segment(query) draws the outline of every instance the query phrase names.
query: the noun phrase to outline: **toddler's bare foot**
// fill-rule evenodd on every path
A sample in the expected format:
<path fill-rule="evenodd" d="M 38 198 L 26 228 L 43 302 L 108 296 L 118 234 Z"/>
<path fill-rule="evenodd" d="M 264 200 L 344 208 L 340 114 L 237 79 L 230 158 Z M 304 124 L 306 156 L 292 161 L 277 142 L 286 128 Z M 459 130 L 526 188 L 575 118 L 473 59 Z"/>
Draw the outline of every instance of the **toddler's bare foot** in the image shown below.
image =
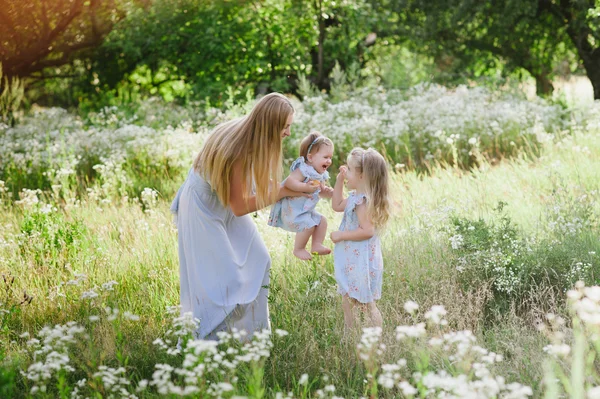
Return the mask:
<path fill-rule="evenodd" d="M 294 250 L 293 253 L 296 257 L 302 260 L 311 260 L 312 258 L 311 254 L 305 249 L 297 249 L 299 250 Z"/>
<path fill-rule="evenodd" d="M 331 253 L 331 249 L 324 246 L 320 244 L 317 244 L 312 246 L 311 251 L 320 255 L 327 255 Z"/>

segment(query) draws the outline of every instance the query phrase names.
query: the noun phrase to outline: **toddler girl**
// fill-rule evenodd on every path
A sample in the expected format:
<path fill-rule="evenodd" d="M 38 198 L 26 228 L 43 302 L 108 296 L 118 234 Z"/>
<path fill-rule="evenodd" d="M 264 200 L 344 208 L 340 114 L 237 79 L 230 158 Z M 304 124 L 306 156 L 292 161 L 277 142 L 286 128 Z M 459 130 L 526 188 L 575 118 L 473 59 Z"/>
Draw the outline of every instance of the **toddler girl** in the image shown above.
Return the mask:
<path fill-rule="evenodd" d="M 334 189 L 325 186 L 325 181 L 329 179 L 328 169 L 332 162 L 334 146 L 331 140 L 317 132 L 313 132 L 303 139 L 300 146 L 300 157 L 293 162 L 290 175 L 282 182 L 286 187 L 292 190 L 304 192 L 312 192 L 311 197 L 285 197 L 273 205 L 268 223 L 271 226 L 278 227 L 296 233 L 293 255 L 303 260 L 311 260 L 311 254 L 305 249 L 309 239 L 312 235 L 311 252 L 323 255 L 331 253 L 330 249 L 323 246 L 323 241 L 326 235 L 327 225 L 326 219 L 314 209 L 320 197 L 331 198 Z"/>
<path fill-rule="evenodd" d="M 375 303 L 381 296 L 383 261 L 378 233 L 388 220 L 390 213 L 390 203 L 388 197 L 388 175 L 387 162 L 377 151 L 370 149 L 354 148 L 347 158 L 347 166 L 342 166 L 336 180 L 332 200 L 332 206 L 335 211 L 344 213 L 339 230 L 331 233 L 331 240 L 335 243 L 334 254 L 334 263 L 335 275 L 338 285 L 338 292 L 343 295 L 342 304 L 346 329 L 351 329 L 354 325 L 354 309 L 357 307 L 365 311 L 372 326 L 382 326 L 383 320 L 380 312 Z M 344 179 L 350 191 L 348 198 L 343 197 Z"/>

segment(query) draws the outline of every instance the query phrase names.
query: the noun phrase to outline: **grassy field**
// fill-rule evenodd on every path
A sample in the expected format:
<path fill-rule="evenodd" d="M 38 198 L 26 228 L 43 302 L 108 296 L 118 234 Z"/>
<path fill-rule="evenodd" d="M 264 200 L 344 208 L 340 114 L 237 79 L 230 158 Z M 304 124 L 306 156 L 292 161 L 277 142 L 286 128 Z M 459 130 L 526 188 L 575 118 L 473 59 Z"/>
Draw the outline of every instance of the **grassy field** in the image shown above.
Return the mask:
<path fill-rule="evenodd" d="M 332 256 L 301 263 L 292 256 L 293 236 L 267 226 L 268 209 L 253 216 L 272 256 L 270 305 L 273 333 L 244 346 L 224 337 L 220 346 L 189 342 L 177 350 L 177 337 L 187 337 L 194 322 L 179 316 L 177 237 L 168 209 L 172 192 L 181 181 L 182 164 L 172 178 L 149 167 L 143 178 L 122 188 L 127 177 L 118 167 L 90 182 L 68 173 L 55 173 L 43 192 L 30 185 L 17 202 L 0 181 L 0 340 L 0 397 L 229 397 L 439 397 L 444 391 L 459 397 L 562 397 L 582 397 L 600 383 L 596 360 L 588 355 L 597 349 L 591 321 L 587 344 L 581 344 L 580 326 L 588 320 L 579 314 L 571 320 L 566 296 L 578 280 L 594 286 L 600 279 L 600 201 L 600 123 L 591 119 L 566 131 L 558 132 L 534 150 L 524 150 L 492 166 L 480 153 L 471 171 L 432 163 L 427 174 L 396 165 L 392 176 L 394 216 L 382 239 L 385 265 L 383 296 L 379 304 L 384 317 L 384 331 L 371 330 L 344 337 L 340 298 L 336 292 Z M 595 293 L 581 288 L 569 294 L 576 301 L 588 298 L 597 307 Z M 318 205 L 334 227 L 342 217 L 332 212 L 326 200 Z M 411 314 L 408 300 L 420 306 Z"/>

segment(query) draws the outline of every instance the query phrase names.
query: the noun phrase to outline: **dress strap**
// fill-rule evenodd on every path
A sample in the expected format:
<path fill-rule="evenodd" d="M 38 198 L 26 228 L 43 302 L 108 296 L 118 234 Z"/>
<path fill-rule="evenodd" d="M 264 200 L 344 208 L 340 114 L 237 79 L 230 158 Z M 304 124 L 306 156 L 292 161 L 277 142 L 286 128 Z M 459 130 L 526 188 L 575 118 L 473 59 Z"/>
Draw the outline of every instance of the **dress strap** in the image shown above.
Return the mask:
<path fill-rule="evenodd" d="M 298 168 L 305 164 L 304 157 L 300 156 L 302 157 L 297 158 L 292 164 L 290 168 L 290 171 L 293 171 Z"/>
<path fill-rule="evenodd" d="M 364 194 L 358 194 L 354 191 L 353 190 L 347 200 L 347 209 L 351 211 L 353 211 L 356 207 L 357 206 L 362 204 L 366 202 L 366 195 Z"/>
<path fill-rule="evenodd" d="M 290 168 L 292 172 L 297 169 L 299 169 L 304 177 L 310 179 L 308 180 L 313 180 L 324 181 L 329 179 L 329 174 L 326 170 L 323 174 L 320 174 L 315 170 L 313 166 L 307 164 L 304 157 L 298 157 L 292 164 Z"/>

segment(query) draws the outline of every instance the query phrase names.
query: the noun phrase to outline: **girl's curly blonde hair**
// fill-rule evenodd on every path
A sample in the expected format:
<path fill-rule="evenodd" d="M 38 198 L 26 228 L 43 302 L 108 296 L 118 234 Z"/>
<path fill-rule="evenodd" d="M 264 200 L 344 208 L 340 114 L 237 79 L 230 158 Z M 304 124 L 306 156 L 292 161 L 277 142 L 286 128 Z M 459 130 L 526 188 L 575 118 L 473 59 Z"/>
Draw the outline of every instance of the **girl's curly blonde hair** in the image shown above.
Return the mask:
<path fill-rule="evenodd" d="M 373 149 L 354 148 L 348 156 L 347 163 L 363 175 L 365 182 L 365 187 L 367 203 L 367 215 L 375 227 L 379 229 L 385 226 L 390 217 L 391 209 L 389 194 L 389 187 L 388 164 L 380 153 Z"/>

